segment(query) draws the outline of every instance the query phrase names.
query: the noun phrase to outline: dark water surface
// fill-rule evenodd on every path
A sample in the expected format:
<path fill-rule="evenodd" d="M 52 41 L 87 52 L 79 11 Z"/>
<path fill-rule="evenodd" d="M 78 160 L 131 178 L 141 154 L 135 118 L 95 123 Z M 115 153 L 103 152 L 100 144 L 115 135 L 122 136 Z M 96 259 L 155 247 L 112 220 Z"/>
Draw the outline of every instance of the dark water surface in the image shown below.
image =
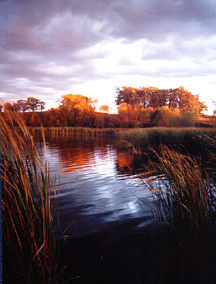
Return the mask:
<path fill-rule="evenodd" d="M 127 152 L 122 151 L 116 146 L 117 141 L 110 138 L 91 138 L 57 135 L 46 136 L 46 148 L 40 138 L 36 137 L 37 145 L 49 163 L 52 177 L 56 176 L 60 181 L 60 194 L 58 198 L 58 207 L 60 222 L 60 250 L 59 267 L 62 268 L 67 265 L 62 277 L 72 283 L 86 284 L 91 283 L 117 283 L 169 283 L 162 281 L 165 268 L 161 270 L 163 258 L 160 257 L 161 249 L 158 245 L 155 229 L 152 224 L 153 218 L 152 211 L 147 204 L 152 205 L 152 199 L 148 189 L 137 174 L 142 168 L 142 160 Z M 180 283 L 177 279 L 174 283 Z M 59 226 L 55 226 L 56 231 Z"/>
<path fill-rule="evenodd" d="M 138 228 L 149 224 L 150 208 L 143 202 L 138 199 L 138 197 L 149 204 L 152 201 L 148 189 L 143 185 L 143 181 L 138 177 L 138 173 L 142 165 L 142 160 L 131 154 L 116 147 L 117 141 L 111 138 L 97 138 L 66 136 L 59 135 L 53 136 L 46 136 L 46 148 L 37 138 L 37 143 L 43 155 L 45 155 L 50 167 L 52 178 L 55 174 L 60 183 L 60 194 L 58 198 L 58 208 L 60 217 L 61 229 L 67 228 L 75 219 L 74 225 L 67 230 L 68 237 L 78 237 L 88 235 L 106 229 L 110 224 L 118 222 L 118 224 L 134 220 L 134 227 Z"/>

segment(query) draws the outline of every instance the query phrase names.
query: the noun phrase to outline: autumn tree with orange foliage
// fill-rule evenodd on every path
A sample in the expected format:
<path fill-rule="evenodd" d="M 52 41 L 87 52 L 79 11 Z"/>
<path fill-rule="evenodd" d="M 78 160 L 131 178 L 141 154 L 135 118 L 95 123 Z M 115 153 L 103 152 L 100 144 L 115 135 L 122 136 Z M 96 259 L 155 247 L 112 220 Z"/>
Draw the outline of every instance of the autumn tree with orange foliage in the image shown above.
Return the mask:
<path fill-rule="evenodd" d="M 110 112 L 109 111 L 109 106 L 105 105 L 103 105 L 99 107 L 99 111 L 106 113 Z"/>
<path fill-rule="evenodd" d="M 93 98 L 88 98 L 84 96 L 79 94 L 77 95 L 71 94 L 67 94 L 69 95 L 62 95 L 61 98 L 59 109 L 61 113 L 66 119 L 67 126 L 88 126 L 93 127 L 94 125 L 95 113 L 95 106 L 96 100 L 91 99 Z"/>
<path fill-rule="evenodd" d="M 139 88 L 124 87 L 116 89 L 116 98 L 115 102 L 118 107 L 119 118 L 120 118 L 122 127 L 137 127 L 160 126 L 183 126 L 193 124 L 195 123 L 196 119 L 207 107 L 204 103 L 199 101 L 199 95 L 195 95 L 181 87 L 174 89 L 159 89 L 155 87 L 145 87 Z M 171 117 L 175 117 L 175 119 L 171 119 Z"/>
<path fill-rule="evenodd" d="M 138 120 L 138 110 L 135 105 L 134 108 L 129 104 L 127 103 L 123 103 L 118 106 L 118 111 L 120 122 L 120 126 L 124 128 L 131 127 L 135 127 Z"/>
<path fill-rule="evenodd" d="M 199 114 L 201 114 L 203 110 L 207 110 L 207 106 L 202 102 L 199 101 L 199 95 L 194 95 L 190 92 L 184 89 L 184 87 L 180 87 L 175 89 L 159 89 L 155 87 L 146 87 L 138 88 L 126 87 L 116 88 L 116 101 L 115 99 L 117 105 L 124 103 L 130 104 L 134 109 L 135 105 L 138 109 L 150 107 L 157 109 L 161 108 L 163 106 L 167 106 L 171 109 L 177 109 L 183 113 L 189 112 Z"/>

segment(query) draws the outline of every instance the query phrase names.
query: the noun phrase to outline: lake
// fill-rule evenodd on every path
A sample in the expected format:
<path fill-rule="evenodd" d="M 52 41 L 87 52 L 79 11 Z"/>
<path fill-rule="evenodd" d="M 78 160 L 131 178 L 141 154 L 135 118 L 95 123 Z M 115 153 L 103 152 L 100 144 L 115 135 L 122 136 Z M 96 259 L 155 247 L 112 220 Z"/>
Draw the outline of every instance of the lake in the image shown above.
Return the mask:
<path fill-rule="evenodd" d="M 48 134 L 46 138 L 46 146 L 38 135 L 34 138 L 44 158 L 48 161 L 52 178 L 56 177 L 60 184 L 60 194 L 58 198 L 52 197 L 53 202 L 57 201 L 60 223 L 60 266 L 68 265 L 63 275 L 64 279 L 76 278 L 71 283 L 144 283 L 148 283 L 151 263 L 150 258 L 149 244 L 154 239 L 152 223 L 153 216 L 151 208 L 147 204 L 152 205 L 153 200 L 148 189 L 139 175 L 143 167 L 143 163 L 141 158 L 126 151 L 119 150 L 118 141 L 113 138 L 105 138 L 77 137 L 72 135 Z M 59 229 L 55 217 L 55 231 Z"/>

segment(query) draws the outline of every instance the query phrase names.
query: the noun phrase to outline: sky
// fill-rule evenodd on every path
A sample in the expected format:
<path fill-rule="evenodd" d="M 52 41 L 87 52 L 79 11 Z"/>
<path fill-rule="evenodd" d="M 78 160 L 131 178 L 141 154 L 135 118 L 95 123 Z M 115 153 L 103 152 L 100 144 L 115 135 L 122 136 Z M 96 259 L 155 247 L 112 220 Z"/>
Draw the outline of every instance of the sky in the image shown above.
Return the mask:
<path fill-rule="evenodd" d="M 116 87 L 130 86 L 135 88 L 152 86 L 159 88 L 177 88 L 181 86 L 195 95 L 200 94 L 200 102 L 205 102 L 209 109 L 208 113 L 212 115 L 213 107 L 212 100 L 216 100 L 216 0 L 211 0 L 0 0 L 0 99 L 4 102 L 12 102 L 32 96 L 46 102 L 46 109 L 59 106 L 57 102 L 63 94 L 79 94 L 99 100 L 97 106 L 109 105 L 112 113 L 115 109 Z"/>

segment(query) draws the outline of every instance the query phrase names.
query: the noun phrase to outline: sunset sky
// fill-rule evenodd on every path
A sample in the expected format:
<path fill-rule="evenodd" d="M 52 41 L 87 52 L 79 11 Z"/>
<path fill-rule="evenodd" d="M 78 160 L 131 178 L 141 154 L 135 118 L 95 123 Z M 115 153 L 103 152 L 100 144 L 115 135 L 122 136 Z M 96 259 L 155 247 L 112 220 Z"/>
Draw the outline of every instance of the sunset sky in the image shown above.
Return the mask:
<path fill-rule="evenodd" d="M 152 86 L 160 88 L 175 88 L 183 86 L 194 94 L 200 94 L 200 100 L 208 105 L 210 115 L 213 109 L 212 100 L 216 100 L 216 1 L 211 0 L 79 0 L 0 0 L 0 97 L 3 102 L 11 102 L 33 96 L 46 102 L 46 108 L 57 107 L 56 100 L 60 98 L 62 94 L 81 94 L 98 100 L 98 106 L 106 104 L 114 110 L 115 87 L 129 86 L 133 87 Z"/>

